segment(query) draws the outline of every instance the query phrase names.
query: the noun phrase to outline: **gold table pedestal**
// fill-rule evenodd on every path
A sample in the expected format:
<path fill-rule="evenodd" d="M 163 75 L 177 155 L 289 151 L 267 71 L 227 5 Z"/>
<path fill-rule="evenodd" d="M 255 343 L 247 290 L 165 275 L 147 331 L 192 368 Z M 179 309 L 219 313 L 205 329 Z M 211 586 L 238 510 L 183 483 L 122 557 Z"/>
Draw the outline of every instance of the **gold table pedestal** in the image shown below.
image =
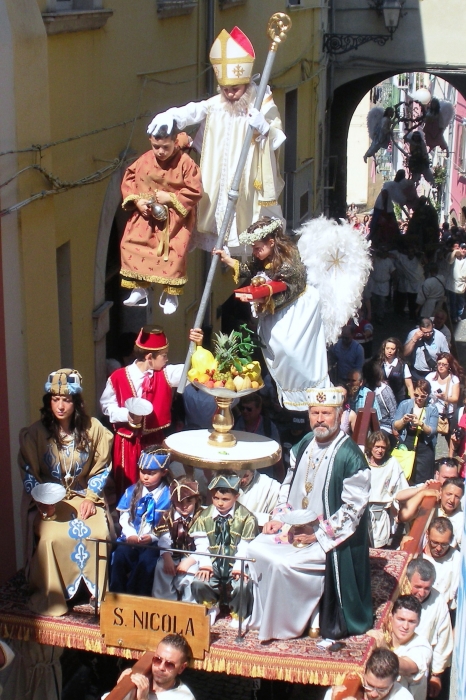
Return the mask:
<path fill-rule="evenodd" d="M 220 397 L 216 396 L 217 409 L 213 417 L 212 422 L 213 431 L 208 438 L 208 444 L 215 447 L 233 447 L 237 441 L 234 435 L 230 432 L 234 424 L 233 416 L 231 410 L 231 406 L 233 399 L 228 397 Z"/>

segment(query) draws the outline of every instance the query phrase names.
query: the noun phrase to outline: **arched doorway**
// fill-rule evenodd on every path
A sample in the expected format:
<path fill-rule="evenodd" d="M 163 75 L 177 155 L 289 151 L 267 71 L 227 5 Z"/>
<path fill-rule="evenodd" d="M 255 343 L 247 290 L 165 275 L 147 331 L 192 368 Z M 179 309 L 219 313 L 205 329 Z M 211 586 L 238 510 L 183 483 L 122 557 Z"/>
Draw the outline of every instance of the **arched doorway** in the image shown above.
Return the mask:
<path fill-rule="evenodd" d="M 133 158 L 132 154 L 122 167 L 112 175 L 107 188 L 102 206 L 97 239 L 95 267 L 93 320 L 94 326 L 95 384 L 95 396 L 97 406 L 107 379 L 107 358 L 120 357 L 121 334 L 135 332 L 146 323 L 150 307 L 143 309 L 131 309 L 132 314 L 127 314 L 128 309 L 121 304 L 121 295 L 125 296 L 128 292 L 121 289 L 119 273 L 120 267 L 120 242 L 128 215 L 121 209 L 121 182 L 126 168 Z"/>
<path fill-rule="evenodd" d="M 327 207 L 330 215 L 336 218 L 345 217 L 346 211 L 347 169 L 347 146 L 350 123 L 357 106 L 366 93 L 384 80 L 404 71 L 398 67 L 396 71 L 375 72 L 343 84 L 334 91 L 329 117 L 329 141 L 330 185 L 328 189 Z M 413 67 L 409 66 L 409 72 L 427 72 L 445 80 L 455 87 L 461 95 L 466 96 L 466 75 L 441 71 L 430 71 L 424 66 Z"/>

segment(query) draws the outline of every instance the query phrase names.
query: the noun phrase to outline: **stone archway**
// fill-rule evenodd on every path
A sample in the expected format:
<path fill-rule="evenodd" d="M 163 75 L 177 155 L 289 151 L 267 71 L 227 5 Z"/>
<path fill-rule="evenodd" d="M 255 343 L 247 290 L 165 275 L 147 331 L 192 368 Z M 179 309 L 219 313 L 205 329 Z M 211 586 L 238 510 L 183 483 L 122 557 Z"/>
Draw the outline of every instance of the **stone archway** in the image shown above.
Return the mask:
<path fill-rule="evenodd" d="M 328 191 L 328 208 L 330 216 L 338 218 L 346 216 L 347 160 L 347 144 L 349 128 L 355 109 L 365 94 L 371 90 L 374 86 L 386 79 L 401 72 L 422 72 L 431 73 L 448 82 L 466 97 L 466 75 L 448 72 L 447 66 L 444 70 L 431 70 L 425 65 L 414 66 L 410 65 L 403 71 L 402 67 L 397 67 L 397 69 L 371 73 L 341 85 L 334 91 L 329 118 L 329 154 L 332 165 L 333 179 L 332 187 Z"/>
<path fill-rule="evenodd" d="M 349 40 L 349 51 L 345 46 L 345 41 L 341 41 L 341 49 L 328 54 L 327 79 L 328 108 L 326 125 L 327 135 L 326 157 L 329 163 L 327 183 L 327 208 L 331 215 L 340 216 L 345 214 L 346 179 L 346 145 L 350 120 L 357 105 L 365 93 L 378 83 L 391 76 L 405 72 L 421 72 L 430 73 L 446 80 L 465 96 L 466 92 L 466 48 L 463 28 L 464 0 L 411 0 L 404 2 L 397 29 L 389 40 L 380 4 L 374 0 L 330 0 L 326 35 L 333 35 L 339 44 L 338 38 Z M 351 39 L 370 37 L 365 41 L 360 42 L 357 51 Z M 381 42 L 375 41 L 376 37 L 382 37 Z"/>
<path fill-rule="evenodd" d="M 93 321 L 94 335 L 95 379 L 96 405 L 106 384 L 106 337 L 110 324 L 109 312 L 114 302 L 105 299 L 106 266 L 108 247 L 115 214 L 121 202 L 121 192 L 120 188 L 126 165 L 113 173 L 108 184 L 102 206 L 97 238 L 95 265 Z"/>

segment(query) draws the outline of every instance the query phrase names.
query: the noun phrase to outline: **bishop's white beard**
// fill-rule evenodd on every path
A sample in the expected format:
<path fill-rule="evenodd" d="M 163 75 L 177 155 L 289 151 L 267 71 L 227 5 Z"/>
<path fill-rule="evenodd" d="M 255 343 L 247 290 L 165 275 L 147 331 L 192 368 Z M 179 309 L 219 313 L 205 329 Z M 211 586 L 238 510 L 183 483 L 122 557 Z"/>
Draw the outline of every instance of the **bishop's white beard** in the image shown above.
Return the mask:
<path fill-rule="evenodd" d="M 227 100 L 220 88 L 220 96 L 222 105 L 226 112 L 233 116 L 244 116 L 248 114 L 249 108 L 253 105 L 256 93 L 256 84 L 251 82 L 248 86 L 245 92 L 239 100 L 233 101 Z"/>

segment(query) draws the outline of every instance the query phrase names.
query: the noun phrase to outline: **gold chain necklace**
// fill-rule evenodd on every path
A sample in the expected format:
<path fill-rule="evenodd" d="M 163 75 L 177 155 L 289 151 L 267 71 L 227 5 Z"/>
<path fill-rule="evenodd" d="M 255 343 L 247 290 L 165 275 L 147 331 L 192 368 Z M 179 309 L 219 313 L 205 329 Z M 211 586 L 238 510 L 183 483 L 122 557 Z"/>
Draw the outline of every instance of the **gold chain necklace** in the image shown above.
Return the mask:
<path fill-rule="evenodd" d="M 302 508 L 305 509 L 309 506 L 309 499 L 308 497 L 314 486 L 315 479 L 320 466 L 322 463 L 329 449 L 330 444 L 323 452 L 321 457 L 319 461 L 315 463 L 313 456 L 313 452 L 311 449 L 309 452 L 307 470 L 306 472 L 304 488 L 305 488 L 306 496 L 302 500 Z M 312 469 L 311 480 L 308 480 L 310 471 L 311 467 Z"/>

